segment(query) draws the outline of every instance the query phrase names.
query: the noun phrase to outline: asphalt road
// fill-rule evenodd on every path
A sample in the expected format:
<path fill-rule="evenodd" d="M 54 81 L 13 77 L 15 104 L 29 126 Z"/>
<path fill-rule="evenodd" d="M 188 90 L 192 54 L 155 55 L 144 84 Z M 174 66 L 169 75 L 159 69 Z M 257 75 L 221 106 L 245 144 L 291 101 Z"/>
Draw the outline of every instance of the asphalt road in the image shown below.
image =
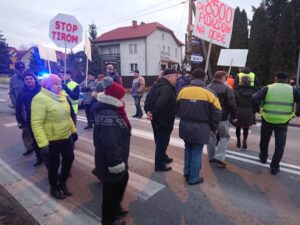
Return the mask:
<path fill-rule="evenodd" d="M 249 137 L 248 150 L 242 151 L 235 147 L 234 128 L 231 129 L 232 137 L 229 144 L 227 154 L 227 169 L 219 169 L 215 164 L 209 164 L 206 154 L 203 155 L 201 175 L 206 179 L 203 184 L 192 186 L 186 184 L 183 175 L 183 142 L 178 136 L 178 122 L 176 120 L 168 153 L 174 160 L 171 172 L 163 173 L 154 172 L 154 147 L 153 136 L 150 124 L 146 119 L 131 119 L 132 127 L 131 149 L 129 162 L 130 170 L 130 178 L 124 200 L 124 206 L 129 208 L 130 212 L 126 219 L 127 224 L 142 225 L 179 225 L 260 224 L 281 225 L 292 224 L 299 224 L 300 200 L 299 184 L 300 178 L 300 154 L 297 140 L 300 135 L 300 128 L 290 127 L 286 149 L 282 163 L 282 170 L 278 175 L 274 176 L 269 173 L 268 165 L 262 165 L 257 159 L 259 138 L 260 124 L 252 127 Z M 6 90 L 0 89 L 0 184 L 41 224 L 100 224 L 101 212 L 101 184 L 90 172 L 94 166 L 93 155 L 92 130 L 84 130 L 86 123 L 83 110 L 78 114 L 78 131 L 80 138 L 76 144 L 75 159 L 68 185 L 75 195 L 63 201 L 57 201 L 51 198 L 48 193 L 47 170 L 42 166 L 33 168 L 34 155 L 22 156 L 24 149 L 21 138 L 21 133 L 16 125 L 13 110 L 7 107 L 7 99 Z M 126 109 L 130 118 L 134 112 L 133 100 L 128 95 Z M 269 157 L 271 157 L 275 142 L 271 141 Z"/>

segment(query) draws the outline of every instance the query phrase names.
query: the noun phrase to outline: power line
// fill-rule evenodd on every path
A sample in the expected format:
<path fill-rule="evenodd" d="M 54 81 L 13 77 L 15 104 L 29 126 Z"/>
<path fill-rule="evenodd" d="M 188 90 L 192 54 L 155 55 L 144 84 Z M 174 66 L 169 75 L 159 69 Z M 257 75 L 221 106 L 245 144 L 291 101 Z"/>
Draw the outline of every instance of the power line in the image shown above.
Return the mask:
<path fill-rule="evenodd" d="M 184 4 L 186 2 L 183 2 L 173 5 L 167 7 L 152 11 L 146 13 L 138 16 L 128 18 L 127 20 L 118 21 L 113 23 L 103 25 L 98 28 L 103 27 L 114 25 L 121 23 L 125 21 L 131 20 L 136 18 L 140 18 L 140 17 L 144 16 L 158 12 L 168 9 Z M 129 17 L 128 15 L 127 17 Z"/>
<path fill-rule="evenodd" d="M 114 25 L 114 24 L 119 22 L 120 21 L 124 21 L 122 20 L 126 19 L 130 17 L 131 18 L 136 15 L 140 14 L 141 12 L 148 11 L 148 10 L 164 4 L 165 3 L 170 1 L 172 0 L 167 0 L 165 1 L 160 3 L 146 8 L 139 11 L 135 12 L 132 14 L 119 18 L 118 19 L 118 20 L 113 21 L 115 22 L 105 24 L 100 26 L 99 28 L 107 26 Z"/>
<path fill-rule="evenodd" d="M 186 0 L 185 3 L 183 12 L 181 17 L 180 24 L 177 30 L 177 32 L 178 34 L 181 28 L 184 17 L 187 4 L 188 0 Z"/>

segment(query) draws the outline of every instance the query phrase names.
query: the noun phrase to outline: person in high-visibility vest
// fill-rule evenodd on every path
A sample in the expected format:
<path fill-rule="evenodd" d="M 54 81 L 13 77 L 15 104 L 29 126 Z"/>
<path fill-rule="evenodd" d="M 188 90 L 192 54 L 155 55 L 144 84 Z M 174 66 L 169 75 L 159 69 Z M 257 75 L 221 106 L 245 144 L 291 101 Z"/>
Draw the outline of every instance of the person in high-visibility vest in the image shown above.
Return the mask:
<path fill-rule="evenodd" d="M 294 102 L 300 102 L 300 93 L 299 89 L 296 89 L 289 85 L 288 82 L 289 75 L 284 72 L 277 72 L 275 75 L 275 83 L 268 85 L 264 87 L 253 95 L 254 100 L 261 105 L 260 111 L 262 118 L 261 132 L 260 149 L 259 159 L 264 165 L 267 161 L 268 155 L 268 148 L 270 139 L 274 130 L 275 136 L 275 152 L 273 156 L 272 161 L 270 165 L 270 171 L 273 175 L 277 174 L 280 170 L 280 166 L 279 164 L 282 158 L 284 151 L 286 141 L 288 124 L 295 114 L 294 111 Z"/>
<path fill-rule="evenodd" d="M 243 76 L 248 76 L 250 78 L 251 82 L 250 86 L 255 87 L 259 87 L 260 85 L 260 84 L 254 72 L 252 72 L 250 68 L 246 67 L 242 69 L 240 69 L 240 72 L 235 76 L 234 87 L 240 86 L 241 84 L 241 80 Z"/>
<path fill-rule="evenodd" d="M 80 93 L 80 89 L 78 83 L 77 83 L 71 79 L 71 71 L 67 70 L 65 76 L 63 71 L 59 71 L 61 72 L 59 74 L 63 81 L 62 85 L 63 91 L 64 92 L 68 95 L 68 99 L 69 99 L 73 108 L 75 114 L 77 115 L 78 111 L 78 105 Z M 76 122 L 75 120 L 75 124 L 76 126 Z"/>

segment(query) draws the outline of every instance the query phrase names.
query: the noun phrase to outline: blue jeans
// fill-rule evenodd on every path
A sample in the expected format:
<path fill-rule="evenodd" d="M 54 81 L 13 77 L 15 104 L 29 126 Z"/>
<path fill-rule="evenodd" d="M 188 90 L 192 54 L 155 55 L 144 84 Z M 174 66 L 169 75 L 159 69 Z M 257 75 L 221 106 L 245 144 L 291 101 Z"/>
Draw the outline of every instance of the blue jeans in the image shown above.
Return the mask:
<path fill-rule="evenodd" d="M 188 177 L 188 182 L 190 183 L 194 183 L 198 181 L 199 181 L 200 177 L 199 174 L 201 167 L 202 156 L 203 144 L 195 144 L 187 142 L 185 142 L 185 147 L 184 166 L 184 176 Z"/>
<path fill-rule="evenodd" d="M 134 102 L 136 109 L 136 113 L 135 115 L 139 117 L 142 117 L 143 113 L 140 105 L 141 99 L 143 97 L 139 96 L 134 96 Z"/>

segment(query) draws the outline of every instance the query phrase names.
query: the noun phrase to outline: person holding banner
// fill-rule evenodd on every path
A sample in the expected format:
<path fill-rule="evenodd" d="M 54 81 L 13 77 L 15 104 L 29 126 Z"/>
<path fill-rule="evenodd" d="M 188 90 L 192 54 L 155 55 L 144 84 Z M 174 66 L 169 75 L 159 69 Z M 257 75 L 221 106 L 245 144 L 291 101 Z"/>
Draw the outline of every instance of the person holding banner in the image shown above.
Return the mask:
<path fill-rule="evenodd" d="M 234 90 L 236 102 L 237 102 L 238 109 L 237 118 L 237 122 L 233 124 L 236 128 L 236 132 L 237 142 L 236 146 L 239 148 L 243 147 L 242 148 L 241 150 L 246 150 L 247 148 L 247 140 L 250 127 L 254 124 L 255 124 L 255 112 L 259 112 L 259 108 L 258 106 L 252 99 L 252 95 L 256 92 L 255 88 L 251 86 L 251 82 L 250 77 L 246 76 L 245 76 L 241 78 L 241 85 L 240 85 Z M 241 130 L 243 130 L 243 140 L 241 145 L 241 143 Z"/>
<path fill-rule="evenodd" d="M 71 79 L 71 71 L 67 70 L 65 75 L 63 71 L 60 71 L 60 74 L 59 72 L 60 77 L 64 82 L 62 83 L 63 93 L 67 94 L 68 98 L 69 99 L 71 103 L 75 114 L 77 115 L 78 111 L 78 102 L 80 94 L 80 90 L 79 86 L 76 82 Z M 76 124 L 76 119 L 75 121 L 75 126 Z"/>

